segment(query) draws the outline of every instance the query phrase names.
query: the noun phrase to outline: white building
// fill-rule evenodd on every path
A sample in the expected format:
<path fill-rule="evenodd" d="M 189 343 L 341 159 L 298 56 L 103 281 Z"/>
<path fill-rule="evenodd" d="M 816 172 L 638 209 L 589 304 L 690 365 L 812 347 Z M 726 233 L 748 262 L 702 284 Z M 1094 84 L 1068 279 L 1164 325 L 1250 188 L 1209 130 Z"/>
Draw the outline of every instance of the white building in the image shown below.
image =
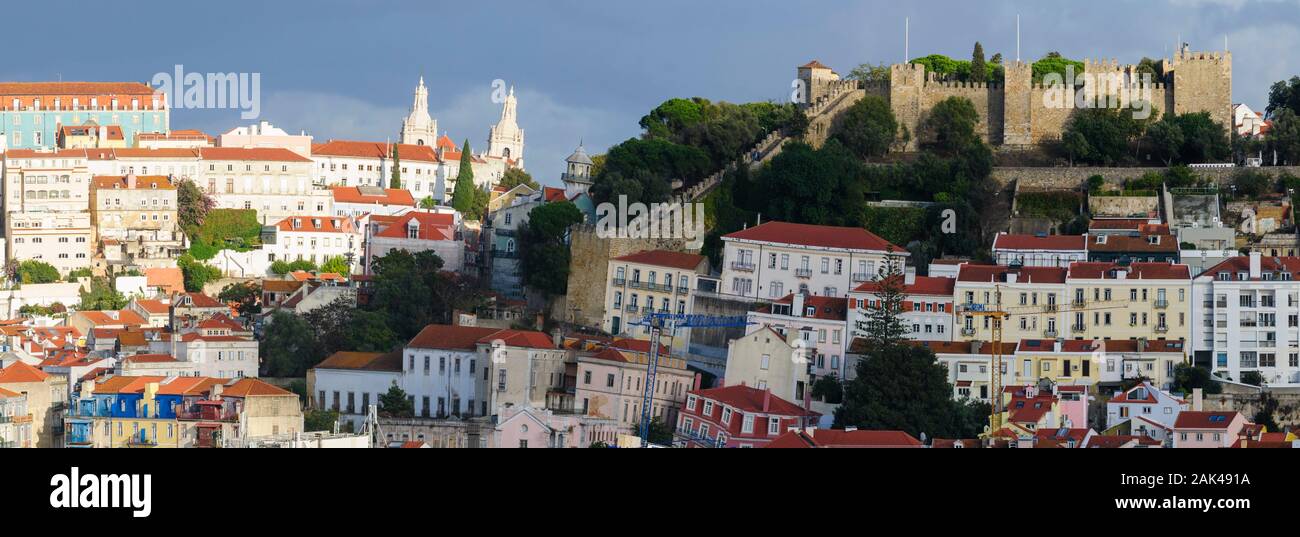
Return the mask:
<path fill-rule="evenodd" d="M 903 292 L 907 295 L 902 305 L 903 309 L 902 319 L 908 330 L 908 338 L 917 340 L 953 341 L 954 288 L 956 279 L 918 276 L 909 273 L 904 276 Z M 879 282 L 866 282 L 849 293 L 849 330 L 853 337 L 864 337 L 869 309 L 878 305 L 880 299 L 876 294 L 879 290 Z"/>
<path fill-rule="evenodd" d="M 312 137 L 304 133 L 297 135 L 292 135 L 281 129 L 274 126 L 264 120 L 248 126 L 237 127 L 218 136 L 216 143 L 217 147 L 231 147 L 254 148 L 260 147 L 281 148 L 287 149 L 301 156 L 310 158 L 312 154 Z"/>
<path fill-rule="evenodd" d="M 202 162 L 201 169 L 202 177 L 198 184 L 206 189 L 220 208 L 243 209 L 255 209 L 261 224 L 268 225 L 290 215 L 333 215 L 332 198 L 329 191 L 315 188 L 311 180 L 312 160 L 282 148 L 242 148 L 216 147 L 198 149 Z"/>
<path fill-rule="evenodd" d="M 886 268 L 887 257 L 896 255 L 900 268 L 909 253 L 862 228 L 809 225 L 773 221 L 723 236 L 724 250 L 720 292 L 752 298 L 777 299 L 792 293 L 806 292 L 818 296 L 845 297 L 852 288 L 881 274 Z"/>
<path fill-rule="evenodd" d="M 1143 382 L 1123 392 L 1116 392 L 1112 398 L 1107 401 L 1107 416 L 1106 425 L 1108 429 L 1127 421 L 1131 421 L 1131 434 L 1150 437 L 1162 441 L 1168 439 L 1179 413 L 1184 410 L 1188 410 L 1190 406 L 1189 402 L 1157 388 L 1149 382 Z"/>
<path fill-rule="evenodd" d="M 1300 257 L 1265 257 L 1254 251 L 1250 256 L 1232 257 L 1207 270 L 1192 280 L 1191 321 L 1191 346 L 1197 362 L 1203 363 L 1208 360 L 1214 373 L 1239 382 L 1243 373 L 1254 370 L 1262 375 L 1264 382 L 1272 386 L 1300 383 L 1300 280 Z"/>
<path fill-rule="evenodd" d="M 992 250 L 995 262 L 1000 265 L 1008 265 L 1018 263 L 1024 266 L 1055 267 L 1068 268 L 1071 262 L 1087 262 L 1087 235 L 1028 235 L 1000 232 L 994 239 Z"/>
<path fill-rule="evenodd" d="M 391 187 L 394 148 L 396 148 L 400 188 L 410 191 L 410 195 L 417 199 L 429 197 L 442 201 L 438 171 L 441 165 L 432 145 L 415 145 L 360 141 L 330 140 L 325 143 L 314 145 L 312 151 L 314 172 L 313 177 L 318 186 L 365 186 L 383 188 Z"/>
<path fill-rule="evenodd" d="M 448 213 L 414 210 L 400 216 L 392 217 L 372 216 L 368 218 L 366 243 L 364 247 L 364 265 L 369 273 L 369 261 L 387 255 L 391 250 L 403 249 L 409 252 L 431 251 L 444 261 L 443 271 L 459 272 L 465 264 L 465 247 L 460 230 L 460 219 L 457 213 Z"/>
<path fill-rule="evenodd" d="M 649 326 L 630 325 L 652 312 L 687 314 L 693 313 L 695 284 L 698 277 L 708 275 L 708 259 L 700 255 L 663 250 L 647 250 L 611 259 L 608 264 L 608 274 L 605 280 L 607 309 L 601 328 L 610 334 L 638 338 L 648 338 Z M 682 329 L 674 334 L 672 348 L 682 350 L 689 341 L 689 329 Z"/>
<path fill-rule="evenodd" d="M 806 360 L 810 363 L 811 383 L 819 376 L 830 375 L 846 378 L 847 368 L 844 357 L 851 339 L 847 327 L 847 299 L 843 298 L 792 293 L 776 300 L 769 304 L 747 314 L 747 321 L 754 326 L 768 326 L 791 341 L 802 340 L 803 348 L 807 350 Z"/>
<path fill-rule="evenodd" d="M 1243 103 L 1237 103 L 1232 106 L 1233 120 L 1233 126 L 1235 133 L 1239 136 L 1253 136 L 1258 135 L 1267 130 L 1265 126 L 1268 122 L 1265 119 L 1262 114 L 1253 110 L 1247 105 Z"/>
<path fill-rule="evenodd" d="M 275 241 L 262 247 L 268 251 L 269 262 L 280 261 L 290 262 L 300 260 L 307 260 L 319 266 L 334 257 L 342 257 L 348 260 L 354 272 L 360 269 L 363 251 L 362 246 L 363 236 L 351 217 L 325 216 L 294 216 L 286 218 L 275 224 Z"/>
<path fill-rule="evenodd" d="M 86 149 L 56 151 L 10 150 L 4 156 L 4 176 L 5 250 L 7 261 L 40 260 L 53 265 L 62 273 L 89 267 L 93 253 L 93 233 L 89 209 L 91 180 Z"/>

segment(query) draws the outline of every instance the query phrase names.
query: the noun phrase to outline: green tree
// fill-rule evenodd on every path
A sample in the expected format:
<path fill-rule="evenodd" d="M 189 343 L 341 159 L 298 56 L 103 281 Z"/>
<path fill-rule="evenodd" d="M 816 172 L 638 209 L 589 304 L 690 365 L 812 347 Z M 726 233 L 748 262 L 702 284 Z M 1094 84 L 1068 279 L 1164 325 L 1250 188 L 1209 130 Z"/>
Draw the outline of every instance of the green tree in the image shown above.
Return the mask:
<path fill-rule="evenodd" d="M 883 156 L 889 149 L 897 134 L 898 126 L 889 105 L 883 98 L 876 96 L 867 96 L 855 103 L 838 118 L 832 128 L 831 135 L 856 155 L 862 158 Z"/>
<path fill-rule="evenodd" d="M 116 290 L 106 278 L 98 277 L 92 279 L 90 289 L 81 291 L 80 296 L 81 303 L 76 306 L 77 310 L 85 311 L 104 310 L 119 310 L 125 307 L 128 301 L 124 295 Z"/>
<path fill-rule="evenodd" d="M 340 274 L 344 276 L 350 276 L 351 266 L 346 257 L 342 256 L 334 256 L 325 260 L 320 267 L 320 272 L 325 273 L 331 273 Z"/>
<path fill-rule="evenodd" d="M 886 346 L 905 341 L 908 329 L 902 317 L 904 312 L 903 305 L 906 299 L 903 262 L 900 255 L 888 251 L 883 269 L 879 275 L 873 275 L 875 306 L 868 308 L 866 317 L 858 328 L 865 334 L 869 346 Z"/>
<path fill-rule="evenodd" d="M 215 207 L 215 202 L 200 189 L 192 180 L 182 178 L 177 185 L 177 217 L 182 228 L 188 231 L 202 226 L 208 213 Z"/>
<path fill-rule="evenodd" d="M 202 292 L 204 286 L 209 282 L 219 280 L 222 276 L 221 270 L 215 267 L 196 261 L 190 254 L 183 254 L 177 260 L 177 265 L 181 270 L 183 275 L 185 290 L 192 292 Z"/>
<path fill-rule="evenodd" d="M 261 284 L 256 280 L 232 283 L 225 286 L 218 295 L 218 299 L 225 303 L 238 303 L 237 309 L 241 317 L 247 318 L 259 314 L 261 310 L 261 297 L 262 291 Z"/>
<path fill-rule="evenodd" d="M 1262 374 L 1257 371 L 1244 371 L 1240 377 L 1240 382 L 1254 386 L 1262 386 L 1264 381 Z"/>
<path fill-rule="evenodd" d="M 982 45 L 977 41 L 974 46 L 970 67 L 970 79 L 972 82 L 981 83 L 987 82 L 988 78 L 987 67 L 985 60 L 984 51 Z"/>
<path fill-rule="evenodd" d="M 463 146 L 458 174 L 453 192 L 452 207 L 463 215 L 465 219 L 474 221 L 479 219 L 479 215 L 474 213 L 475 197 L 475 191 L 478 190 L 475 185 L 472 164 L 473 159 L 468 140 L 466 139 Z"/>
<path fill-rule="evenodd" d="M 827 375 L 818 378 L 811 386 L 811 397 L 821 400 L 829 404 L 841 404 L 843 396 L 843 385 L 838 377 L 831 375 Z"/>
<path fill-rule="evenodd" d="M 1273 128 L 1267 133 L 1266 144 L 1271 152 L 1275 151 L 1280 162 L 1293 165 L 1300 163 L 1300 114 L 1288 108 L 1283 108 L 1272 114 Z"/>
<path fill-rule="evenodd" d="M 320 362 L 324 357 L 320 346 L 314 335 L 311 327 L 303 318 L 283 310 L 276 310 L 268 320 L 259 343 L 259 348 L 266 376 L 279 377 L 299 377 L 305 375 L 306 370 Z"/>
<path fill-rule="evenodd" d="M 1223 125 L 1212 120 L 1208 112 L 1196 112 L 1177 115 L 1175 119 L 1183 133 L 1184 143 L 1180 150 L 1180 156 L 1184 163 L 1214 162 L 1226 159 L 1231 154 L 1231 147 L 1227 128 Z"/>
<path fill-rule="evenodd" d="M 570 254 L 567 240 L 569 227 L 583 221 L 583 213 L 570 201 L 559 201 L 541 205 L 530 210 L 527 225 L 521 228 L 519 244 L 520 268 L 524 285 L 550 296 L 565 295 L 570 269 Z"/>
<path fill-rule="evenodd" d="M 884 430 L 902 430 L 916 437 L 925 432 L 929 437 L 969 438 L 976 436 L 984 427 L 975 428 L 966 403 L 952 399 L 953 387 L 948 382 L 947 368 L 938 362 L 933 351 L 926 347 L 899 342 L 881 346 L 870 346 L 857 367 L 857 377 L 845 383 L 843 404 L 835 411 L 834 428 L 855 426 L 861 429 Z"/>
<path fill-rule="evenodd" d="M 781 153 L 772 159 L 754 181 L 763 192 L 757 203 L 757 212 L 761 212 L 765 218 L 789 222 L 821 225 L 860 226 L 864 223 L 866 172 L 861 160 L 836 140 L 830 140 L 819 150 L 801 142 L 788 142 Z"/>
<path fill-rule="evenodd" d="M 437 207 L 437 201 L 431 196 L 427 196 L 419 201 L 419 205 L 421 209 L 433 209 Z"/>
<path fill-rule="evenodd" d="M 521 169 L 517 168 L 509 168 L 503 175 L 498 184 L 498 185 L 507 189 L 511 189 L 521 184 L 527 185 L 534 190 L 540 190 L 541 186 L 528 173 Z"/>
<path fill-rule="evenodd" d="M 1268 104 L 1265 112 L 1271 117 L 1275 117 L 1277 113 L 1285 109 L 1290 110 L 1293 114 L 1300 115 L 1300 76 L 1292 76 L 1289 80 L 1276 82 L 1270 86 Z"/>
<path fill-rule="evenodd" d="M 1282 430 L 1275 419 L 1275 414 L 1280 405 L 1278 400 L 1274 397 L 1266 390 L 1261 390 L 1257 410 L 1253 417 L 1252 422 L 1259 425 L 1263 425 L 1268 432 L 1279 432 Z"/>
<path fill-rule="evenodd" d="M 1148 139 L 1154 153 L 1168 166 L 1180 160 L 1180 153 L 1185 141 L 1180 127 L 1174 121 L 1162 119 L 1151 126 L 1147 133 Z"/>
<path fill-rule="evenodd" d="M 399 387 L 394 380 L 386 393 L 379 395 L 378 402 L 378 410 L 382 415 L 392 417 L 412 417 L 414 414 L 414 408 L 411 400 L 406 392 Z"/>
<path fill-rule="evenodd" d="M 1219 394 L 1222 390 L 1220 383 L 1214 378 L 1208 369 L 1187 363 L 1179 363 L 1174 368 L 1173 391 L 1190 394 L 1194 388 L 1200 388 L 1207 395 Z"/>
<path fill-rule="evenodd" d="M 1255 198 L 1272 191 L 1275 184 L 1274 180 L 1269 174 L 1250 168 L 1242 168 L 1235 172 L 1233 176 L 1233 186 L 1235 186 L 1236 193 L 1251 198 Z"/>
<path fill-rule="evenodd" d="M 328 431 L 332 432 L 339 419 L 339 411 L 331 409 L 327 410 L 315 409 L 310 409 L 304 412 L 304 432 L 323 431 Z"/>
<path fill-rule="evenodd" d="M 649 443 L 659 445 L 671 445 L 673 441 L 673 429 L 660 417 L 653 417 L 650 423 L 649 432 L 647 439 Z M 639 429 L 635 432 L 639 433 Z"/>
<path fill-rule="evenodd" d="M 399 144 L 392 144 L 391 156 L 392 160 L 390 180 L 389 188 L 394 189 L 402 189 L 401 176 L 400 158 L 399 151 Z"/>
<path fill-rule="evenodd" d="M 878 83 L 889 82 L 891 78 L 891 67 L 884 63 L 875 64 L 863 63 L 851 70 L 849 74 L 845 77 L 848 80 L 855 80 L 867 83 Z"/>
<path fill-rule="evenodd" d="M 68 272 L 65 280 L 70 282 L 75 281 L 79 278 L 84 277 L 93 277 L 93 270 L 89 268 L 82 268 L 80 269 L 76 269 Z"/>
<path fill-rule="evenodd" d="M 53 265 L 39 260 L 30 259 L 20 262 L 17 268 L 18 280 L 24 284 L 32 284 L 53 283 L 60 280 L 59 272 Z"/>
<path fill-rule="evenodd" d="M 971 101 L 963 97 L 948 97 L 934 106 L 924 122 L 924 129 L 930 137 L 933 148 L 940 153 L 954 154 L 982 142 L 976 135 L 975 128 L 979 119 L 979 115 Z"/>

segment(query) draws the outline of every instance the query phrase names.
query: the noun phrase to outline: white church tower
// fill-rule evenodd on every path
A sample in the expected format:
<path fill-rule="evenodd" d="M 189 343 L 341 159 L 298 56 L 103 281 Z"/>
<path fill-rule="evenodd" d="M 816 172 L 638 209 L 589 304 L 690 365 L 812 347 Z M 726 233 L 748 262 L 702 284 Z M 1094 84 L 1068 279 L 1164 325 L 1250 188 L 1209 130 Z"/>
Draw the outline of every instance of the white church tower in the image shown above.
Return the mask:
<path fill-rule="evenodd" d="M 562 181 L 565 186 L 566 198 L 571 199 L 576 195 L 588 193 L 592 185 L 591 170 L 593 166 L 593 162 L 586 152 L 582 142 L 566 160 L 566 170 L 562 176 Z"/>
<path fill-rule="evenodd" d="M 428 93 L 422 75 L 414 94 L 414 98 L 409 114 L 403 121 L 399 143 L 415 145 L 433 145 L 436 139 L 437 127 L 437 121 L 432 119 L 428 111 Z"/>
<path fill-rule="evenodd" d="M 516 99 L 513 86 L 512 86 L 503 106 L 501 117 L 497 124 L 490 129 L 488 143 L 488 156 L 501 158 L 513 161 L 513 167 L 523 168 L 524 131 L 518 126 L 516 115 Z"/>

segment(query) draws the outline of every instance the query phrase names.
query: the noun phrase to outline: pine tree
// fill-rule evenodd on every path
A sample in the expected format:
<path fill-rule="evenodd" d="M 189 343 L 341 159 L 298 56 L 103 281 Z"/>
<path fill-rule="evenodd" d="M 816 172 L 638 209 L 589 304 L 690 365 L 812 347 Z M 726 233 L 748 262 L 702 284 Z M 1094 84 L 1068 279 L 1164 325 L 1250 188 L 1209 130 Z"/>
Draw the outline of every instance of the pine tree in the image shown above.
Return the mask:
<path fill-rule="evenodd" d="M 390 188 L 395 189 L 401 189 L 400 162 L 398 144 L 393 144 L 391 156 L 392 160 L 390 184 Z"/>
<path fill-rule="evenodd" d="M 468 140 L 466 138 L 461 153 L 459 170 L 454 191 L 451 206 L 468 219 L 477 219 L 477 215 L 471 215 L 475 202 L 475 188 L 472 167 L 472 157 Z"/>
<path fill-rule="evenodd" d="M 386 393 L 379 395 L 379 406 L 378 410 L 387 416 L 398 417 L 411 417 L 414 413 L 413 405 L 409 398 L 407 393 L 398 386 L 394 381 Z"/>
<path fill-rule="evenodd" d="M 977 42 L 975 43 L 970 66 L 971 72 L 970 80 L 973 82 L 983 83 L 987 81 L 987 69 L 983 49 L 981 43 Z"/>
<path fill-rule="evenodd" d="M 872 347 L 884 347 L 897 344 L 906 339 L 907 328 L 902 318 L 903 303 L 906 299 L 905 282 L 901 258 L 890 251 L 885 258 L 886 267 L 882 274 L 876 277 L 875 305 L 868 308 L 866 318 L 858 328 Z"/>

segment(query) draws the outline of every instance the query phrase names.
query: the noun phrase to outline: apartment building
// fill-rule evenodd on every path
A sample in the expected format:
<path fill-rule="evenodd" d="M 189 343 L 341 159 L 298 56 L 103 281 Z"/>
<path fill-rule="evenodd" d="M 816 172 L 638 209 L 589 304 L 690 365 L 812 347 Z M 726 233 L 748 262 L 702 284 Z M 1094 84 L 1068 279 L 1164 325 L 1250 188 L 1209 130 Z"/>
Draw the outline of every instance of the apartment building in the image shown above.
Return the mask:
<path fill-rule="evenodd" d="M 1117 391 L 1106 403 L 1107 418 L 1106 425 L 1108 429 L 1119 425 L 1126 421 L 1131 422 L 1130 430 L 1133 434 L 1150 437 L 1162 441 L 1167 440 L 1180 413 L 1189 409 L 1189 402 L 1158 388 L 1151 383 L 1145 381 L 1125 391 Z"/>
<path fill-rule="evenodd" d="M 1190 273 L 1187 265 L 1176 265 L 1163 262 L 1107 263 L 1087 262 L 1072 264 L 1069 268 L 1066 282 L 1072 306 L 1080 310 L 1070 312 L 1069 331 L 1067 337 L 1075 339 L 1170 339 L 1185 340 L 1190 337 Z"/>
<path fill-rule="evenodd" d="M 363 237 L 359 229 L 351 217 L 327 216 L 292 216 L 279 221 L 274 226 L 275 232 L 272 243 L 264 243 L 263 247 L 267 252 L 269 262 L 280 261 L 290 262 L 300 260 L 310 261 L 318 266 L 335 257 L 341 257 L 348 260 L 354 272 L 359 272 L 363 254 L 362 244 Z"/>
<path fill-rule="evenodd" d="M 794 292 L 747 314 L 747 322 L 755 326 L 768 326 L 791 341 L 793 345 L 801 349 L 812 376 L 808 382 L 815 382 L 816 377 L 831 375 L 844 379 L 849 378 L 846 356 L 850 340 L 847 324 L 847 299 L 839 297 L 806 295 Z"/>
<path fill-rule="evenodd" d="M 764 447 L 791 428 L 805 429 L 817 423 L 821 414 L 802 408 L 797 404 L 774 396 L 771 391 L 743 385 L 738 385 L 688 392 L 685 408 L 679 418 L 676 428 L 676 442 L 688 447 L 732 447 L 747 448 Z"/>
<path fill-rule="evenodd" d="M 862 228 L 810 225 L 772 221 L 723 236 L 724 250 L 720 292 L 739 296 L 772 300 L 794 293 L 804 292 L 818 296 L 843 297 L 855 286 L 879 276 L 886 268 L 888 259 L 893 258 L 901 271 L 909 252 Z"/>
<path fill-rule="evenodd" d="M 1258 372 L 1270 386 L 1300 384 L 1300 299 L 1300 257 L 1266 257 L 1256 251 L 1248 256 L 1238 256 L 1227 259 L 1202 273 L 1193 280 L 1190 314 L 1194 327 L 1190 342 L 1196 363 L 1210 366 L 1215 374 L 1239 381 L 1246 372 Z"/>
<path fill-rule="evenodd" d="M 410 191 L 399 189 L 384 188 L 376 186 L 331 186 L 330 190 L 333 200 L 333 205 L 336 216 L 357 217 L 367 214 L 388 215 L 399 215 L 416 207 L 416 202 Z"/>
<path fill-rule="evenodd" d="M 35 259 L 52 264 L 62 273 L 89 267 L 93 253 L 93 229 L 89 211 L 90 185 L 91 180 L 85 150 L 37 151 L 32 150 L 11 150 L 4 154 L 5 229 L 7 261 Z"/>
<path fill-rule="evenodd" d="M 283 148 L 260 147 L 256 148 L 206 147 L 196 149 L 201 160 L 199 185 L 206 190 L 220 208 L 241 209 L 255 209 L 262 225 L 269 225 L 284 218 L 297 215 L 316 215 L 327 216 L 333 214 L 332 197 L 329 190 L 315 188 L 312 181 L 312 160 Z"/>
<path fill-rule="evenodd" d="M 392 187 L 391 181 L 395 150 L 400 183 L 399 189 L 407 190 L 417 199 L 432 197 L 437 200 L 443 200 L 439 189 L 437 172 L 440 162 L 432 145 L 399 144 L 384 142 L 330 140 L 312 146 L 311 157 L 314 169 L 313 180 L 319 186 L 342 186 L 347 187 L 368 186 L 384 188 Z"/>
<path fill-rule="evenodd" d="M 645 338 L 649 333 L 649 326 L 629 325 L 643 320 L 646 315 L 653 312 L 683 314 L 693 313 L 697 277 L 709 275 L 707 258 L 699 255 L 665 250 L 645 250 L 609 260 L 605 283 L 606 309 L 602 329 L 611 334 Z M 672 348 L 681 349 L 689 340 L 689 329 L 683 329 L 673 335 Z"/>
<path fill-rule="evenodd" d="M 761 390 L 771 390 L 775 396 L 785 400 L 801 402 L 805 400 L 805 390 L 810 389 L 811 371 L 803 346 L 794 346 L 786 336 L 769 325 L 754 326 L 743 337 L 730 340 L 728 344 L 724 385 L 729 386 L 743 384 L 756 387 Z"/>
<path fill-rule="evenodd" d="M 466 262 L 466 245 L 462 237 L 460 217 L 458 213 L 433 212 L 421 210 L 413 210 L 400 216 L 386 217 L 373 215 L 366 220 L 369 228 L 364 246 L 363 266 L 370 270 L 369 261 L 387 255 L 390 251 L 400 249 L 413 253 L 423 251 L 432 251 L 444 262 L 443 271 L 459 272 Z"/>
<path fill-rule="evenodd" d="M 909 339 L 935 341 L 953 341 L 954 298 L 956 278 L 919 276 L 910 273 L 902 276 L 902 290 L 907 295 L 902 305 L 903 311 L 901 316 Z M 870 309 L 879 306 L 880 298 L 876 295 L 880 290 L 880 282 L 873 281 L 862 284 L 849 293 L 849 329 L 854 337 L 864 337 L 868 331 L 866 325 Z"/>
<path fill-rule="evenodd" d="M 90 213 L 95 233 L 94 243 L 104 255 L 106 262 L 124 267 L 154 268 L 172 265 L 185 248 L 185 241 L 178 218 L 176 185 L 166 176 L 138 176 L 130 174 L 123 176 L 97 176 L 92 179 L 90 194 Z"/>
<path fill-rule="evenodd" d="M 1134 262 L 1173 263 L 1179 262 L 1180 251 L 1178 242 L 1175 236 L 1171 234 L 1167 225 L 1159 224 L 1138 224 L 1138 230 L 1134 232 L 1116 233 L 1090 233 L 1087 246 L 1088 260 L 1095 262 Z"/>
<path fill-rule="evenodd" d="M 1053 267 L 1031 267 L 961 264 L 954 286 L 954 299 L 961 307 L 991 309 L 1001 308 L 1015 312 L 1005 320 L 1002 329 L 1002 341 L 1017 341 L 1023 339 L 1056 338 L 1066 333 L 1066 314 L 1059 306 L 1066 302 L 1066 269 Z M 954 339 L 958 341 L 993 341 L 992 318 L 958 312 L 955 321 L 958 325 Z"/>
<path fill-rule="evenodd" d="M 123 138 L 130 144 L 139 134 L 165 132 L 169 130 L 170 107 L 165 95 L 146 84 L 138 82 L 60 82 L 7 82 L 0 84 L 0 128 L 5 134 L 4 146 L 13 149 L 49 148 L 57 143 L 57 131 L 62 125 L 119 125 Z"/>
<path fill-rule="evenodd" d="M 584 416 L 613 419 L 627 432 L 636 431 L 640 423 L 646 387 L 650 345 L 648 341 L 619 339 L 597 352 L 577 353 L 576 358 L 575 410 Z M 672 426 L 685 401 L 687 392 L 696 388 L 698 375 L 687 368 L 686 359 L 671 354 L 662 345 L 657 358 L 655 385 L 651 387 L 651 417 Z"/>
<path fill-rule="evenodd" d="M 1240 412 L 1230 411 L 1183 410 L 1178 414 L 1174 422 L 1172 434 L 1174 448 L 1226 448 L 1236 444 L 1243 430 L 1252 425 Z"/>

